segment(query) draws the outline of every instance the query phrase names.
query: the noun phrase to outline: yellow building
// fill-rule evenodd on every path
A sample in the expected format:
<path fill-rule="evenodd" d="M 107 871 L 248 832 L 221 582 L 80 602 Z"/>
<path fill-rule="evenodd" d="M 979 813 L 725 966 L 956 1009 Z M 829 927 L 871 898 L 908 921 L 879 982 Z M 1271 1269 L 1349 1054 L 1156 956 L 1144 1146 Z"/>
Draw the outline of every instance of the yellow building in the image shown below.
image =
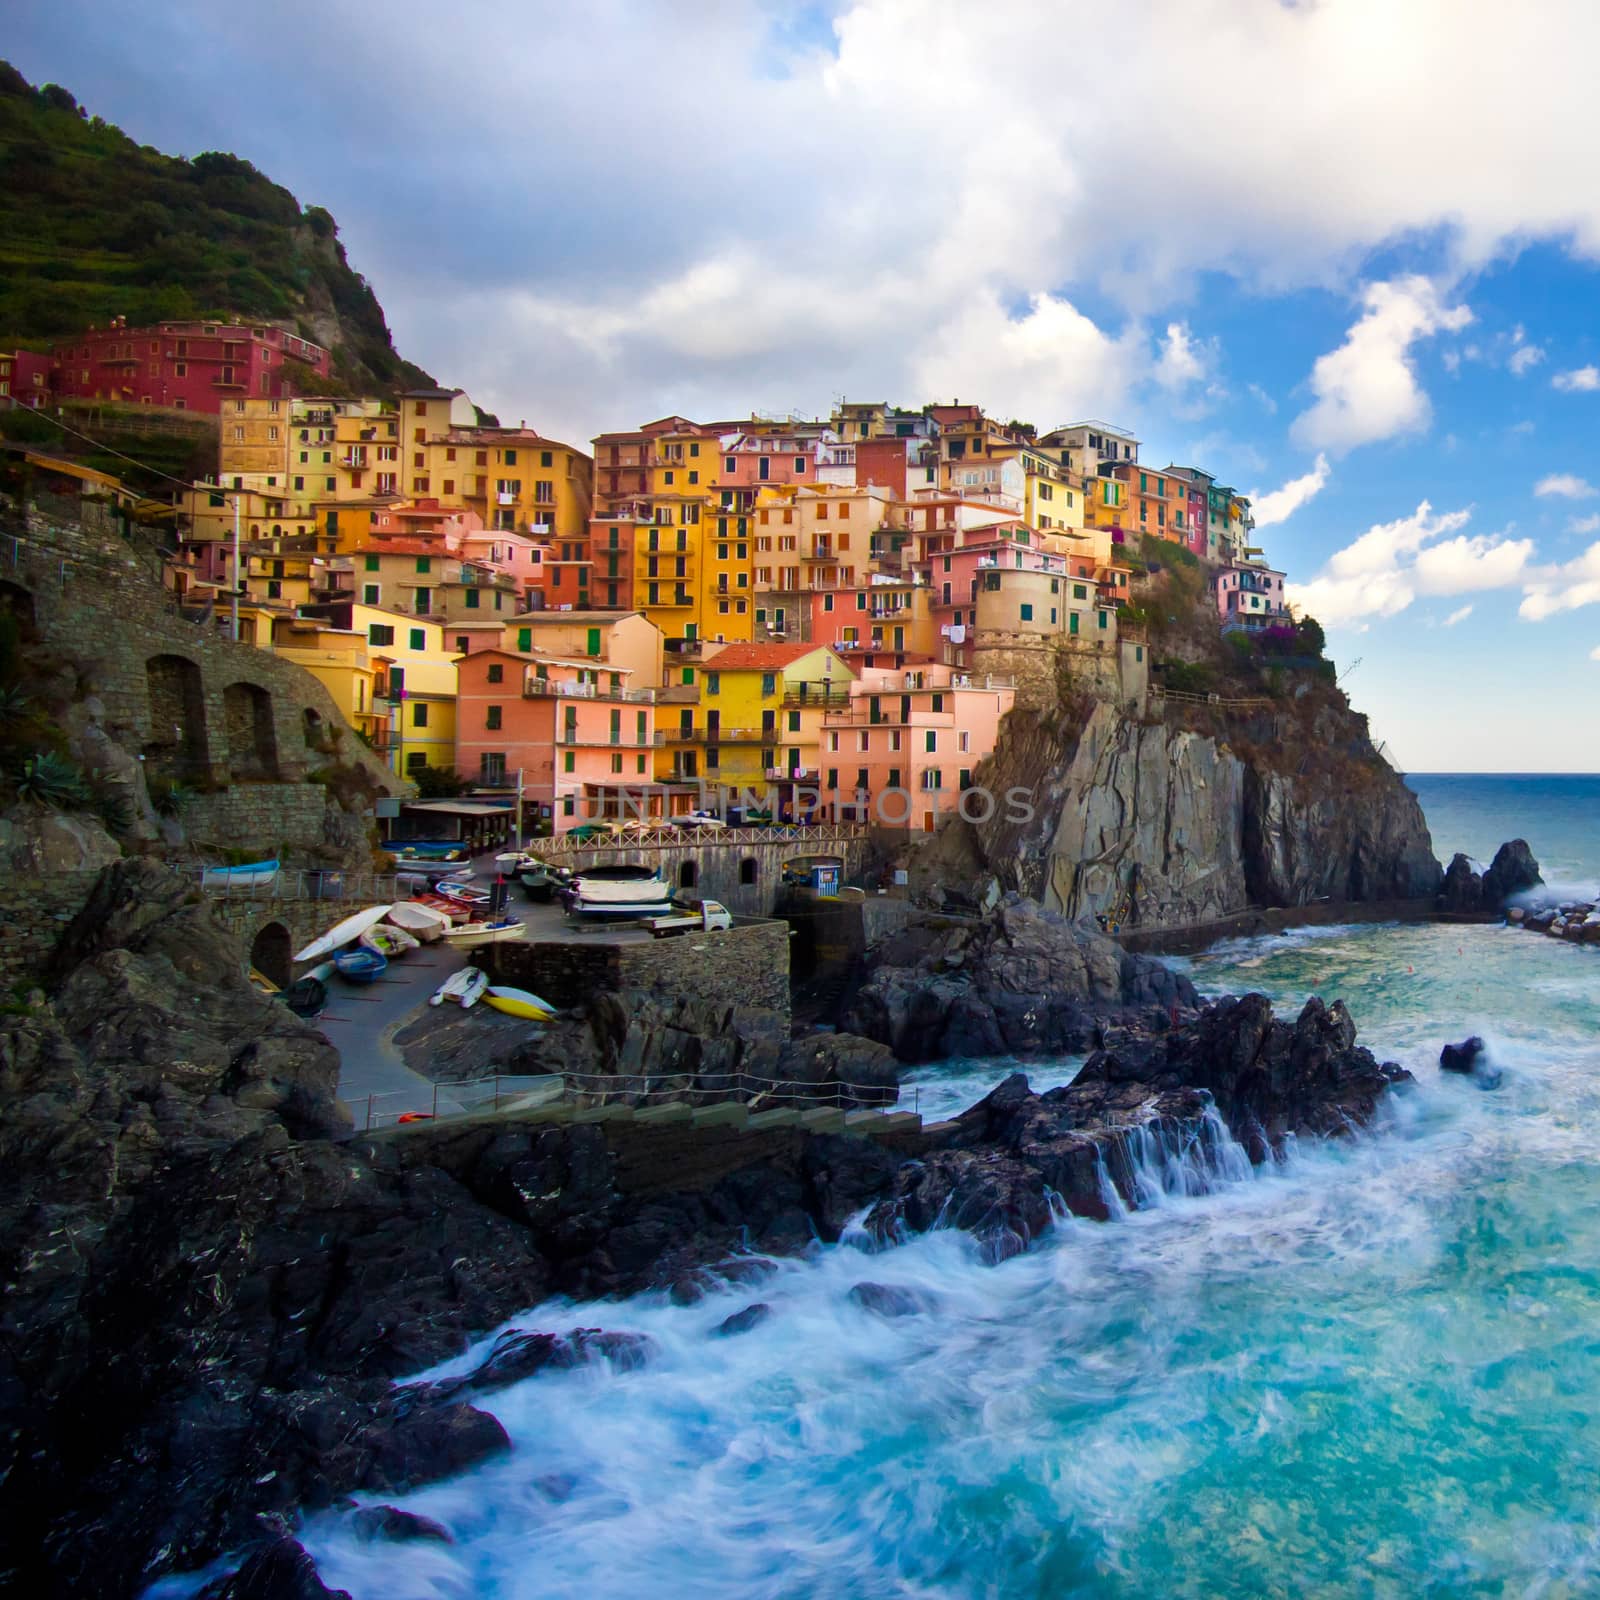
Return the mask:
<path fill-rule="evenodd" d="M 387 755 L 387 715 L 378 707 L 376 691 L 377 670 L 371 658 L 365 633 L 335 626 L 328 619 L 305 617 L 278 617 L 274 623 L 272 647 L 275 653 L 307 670 L 325 686 L 344 719 L 381 754 Z"/>
<path fill-rule="evenodd" d="M 455 758 L 457 683 L 456 655 L 449 646 L 447 631 L 438 623 L 399 613 L 356 604 L 349 608 L 351 631 L 365 636 L 369 658 L 375 670 L 375 711 L 386 720 L 386 751 L 392 770 L 404 776 L 423 766 L 454 770 Z"/>

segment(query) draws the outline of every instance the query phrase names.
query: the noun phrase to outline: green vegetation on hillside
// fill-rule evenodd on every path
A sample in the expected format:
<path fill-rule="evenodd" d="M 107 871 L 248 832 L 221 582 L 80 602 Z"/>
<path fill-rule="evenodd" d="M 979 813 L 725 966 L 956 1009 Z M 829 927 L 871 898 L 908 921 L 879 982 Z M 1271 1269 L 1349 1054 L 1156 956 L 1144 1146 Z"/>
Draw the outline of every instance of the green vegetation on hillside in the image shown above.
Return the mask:
<path fill-rule="evenodd" d="M 0 62 L 0 338 L 41 348 L 51 340 L 122 314 L 134 326 L 165 319 L 233 314 L 290 322 L 305 336 L 324 342 L 312 319 L 338 318 L 335 365 L 339 388 L 389 387 L 431 383 L 429 375 L 396 355 L 381 306 L 366 281 L 349 266 L 331 214 L 317 206 L 303 208 L 293 195 L 232 154 L 206 153 L 188 161 L 137 145 L 112 124 L 89 115 L 57 84 L 35 89 L 8 63 Z"/>

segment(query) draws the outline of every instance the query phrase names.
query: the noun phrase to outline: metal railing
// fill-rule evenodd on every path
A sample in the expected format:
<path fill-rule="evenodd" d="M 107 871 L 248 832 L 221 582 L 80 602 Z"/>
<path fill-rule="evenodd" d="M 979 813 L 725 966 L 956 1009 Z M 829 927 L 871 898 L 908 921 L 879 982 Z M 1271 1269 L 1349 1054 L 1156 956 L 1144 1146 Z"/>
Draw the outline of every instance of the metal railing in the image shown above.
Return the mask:
<path fill-rule="evenodd" d="M 755 1111 L 788 1109 L 859 1110 L 920 1115 L 920 1085 L 909 1086 L 910 1105 L 902 1103 L 902 1090 L 896 1086 L 770 1079 L 743 1072 L 708 1073 L 688 1085 L 651 1087 L 646 1081 L 624 1075 L 571 1073 L 532 1075 L 498 1075 L 478 1081 L 433 1083 L 424 1098 L 405 1090 L 359 1096 L 352 1108 L 368 1132 L 409 1121 L 436 1121 L 513 1110 L 536 1094 L 541 1098 L 523 1108 L 530 1110 L 561 1104 L 575 1112 L 607 1105 L 640 1110 L 679 1103 L 692 1110 L 737 1103 Z"/>
<path fill-rule="evenodd" d="M 194 880 L 205 894 L 225 900 L 251 900 L 272 899 L 380 903 L 406 898 L 393 874 L 378 874 L 331 869 L 325 870 L 281 868 L 258 877 L 221 868 L 197 866 L 192 863 L 167 863 L 172 869 Z"/>
<path fill-rule="evenodd" d="M 686 843 L 726 846 L 760 844 L 848 844 L 864 841 L 869 829 L 863 824 L 814 824 L 777 828 L 766 827 L 676 828 L 670 821 L 623 836 L 577 840 L 570 833 L 536 842 L 537 853 L 546 860 L 575 855 L 590 855 L 612 851 L 634 850 L 643 847 L 680 848 Z"/>

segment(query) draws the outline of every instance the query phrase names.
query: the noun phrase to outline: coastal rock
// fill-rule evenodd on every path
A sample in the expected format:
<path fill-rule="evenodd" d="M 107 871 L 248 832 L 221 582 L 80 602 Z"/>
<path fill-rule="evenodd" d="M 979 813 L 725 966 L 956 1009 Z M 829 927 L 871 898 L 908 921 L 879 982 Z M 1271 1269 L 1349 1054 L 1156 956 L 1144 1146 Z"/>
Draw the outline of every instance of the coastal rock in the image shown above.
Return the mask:
<path fill-rule="evenodd" d="M 321 1582 L 312 1559 L 300 1544 L 291 1538 L 283 1537 L 255 1552 L 232 1576 L 205 1587 L 196 1600 L 352 1600 L 347 1590 L 331 1590 Z"/>
<path fill-rule="evenodd" d="M 351 1516 L 351 1526 L 357 1537 L 365 1544 L 379 1540 L 393 1542 L 427 1541 L 454 1544 L 453 1536 L 444 1525 L 430 1518 L 387 1505 L 360 1508 Z"/>
<path fill-rule="evenodd" d="M 1466 855 L 1458 852 L 1452 858 L 1446 870 L 1441 895 L 1441 909 L 1456 914 L 1473 913 L 1483 908 L 1483 880 Z"/>
<path fill-rule="evenodd" d="M 728 1316 L 713 1331 L 715 1337 L 731 1337 L 750 1331 L 770 1319 L 772 1312 L 771 1306 L 762 1302 L 755 1302 Z"/>
<path fill-rule="evenodd" d="M 885 1319 L 894 1319 L 933 1312 L 938 1308 L 937 1298 L 922 1291 L 864 1280 L 850 1288 L 848 1297 L 853 1303 Z"/>
<path fill-rule="evenodd" d="M 1207 923 L 1254 906 L 1293 907 L 1325 899 L 1352 901 L 1434 898 L 1442 878 L 1418 800 L 1372 746 L 1366 724 L 1336 693 L 1227 719 L 1225 737 L 1202 707 L 1195 710 L 1205 730 L 1180 723 L 1186 708 L 1173 707 L 1166 722 L 1134 722 L 1108 703 L 1012 712 L 979 779 L 993 794 L 1021 795 L 1026 804 L 1001 806 L 985 824 L 957 822 L 944 829 L 916 868 L 918 884 L 972 882 L 984 875 L 1071 918 L 1104 916 L 1138 929 Z"/>
<path fill-rule="evenodd" d="M 410 1386 L 400 1392 L 404 1395 L 426 1396 L 435 1400 L 454 1396 L 465 1391 L 492 1391 L 515 1384 L 546 1370 L 567 1370 L 601 1359 L 620 1371 L 641 1367 L 654 1351 L 654 1343 L 643 1335 L 607 1332 L 598 1329 L 576 1328 L 564 1334 L 512 1330 L 497 1340 L 487 1358 L 467 1375 Z"/>
<path fill-rule="evenodd" d="M 1053 1051 L 1087 1046 L 1104 1017 L 1140 1008 L 1163 1014 L 1195 1005 L 1196 993 L 1187 979 L 1156 961 L 1128 953 L 1101 933 L 1013 894 L 986 921 L 934 930 L 912 928 L 877 950 L 878 963 L 854 998 L 844 1023 L 855 1032 L 886 1043 L 901 1061 L 925 1061 L 947 1056 Z M 959 969 L 948 969 L 951 954 L 963 956 Z"/>
<path fill-rule="evenodd" d="M 1510 898 L 1542 885 L 1543 881 L 1538 864 L 1526 840 L 1516 839 L 1501 845 L 1482 881 L 1484 908 L 1493 911 L 1501 910 Z"/>
<path fill-rule="evenodd" d="M 361 1487 L 389 1493 L 402 1493 L 421 1484 L 461 1472 L 511 1448 L 509 1437 L 497 1418 L 462 1402 L 403 1409 L 392 1426 L 371 1429 L 372 1458 L 361 1480 Z"/>
<path fill-rule="evenodd" d="M 1472 1036 L 1457 1044 L 1445 1044 L 1439 1058 L 1439 1067 L 1441 1071 L 1465 1074 L 1473 1073 L 1486 1048 L 1482 1037 Z"/>

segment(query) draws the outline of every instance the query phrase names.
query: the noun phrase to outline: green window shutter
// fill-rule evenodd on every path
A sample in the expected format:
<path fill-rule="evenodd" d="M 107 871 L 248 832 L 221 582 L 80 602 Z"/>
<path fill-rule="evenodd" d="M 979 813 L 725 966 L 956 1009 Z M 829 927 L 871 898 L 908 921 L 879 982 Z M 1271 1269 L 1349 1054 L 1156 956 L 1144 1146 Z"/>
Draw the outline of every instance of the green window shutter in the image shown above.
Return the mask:
<path fill-rule="evenodd" d="M 474 588 L 469 588 L 466 592 L 466 607 L 469 609 L 480 609 L 480 591 Z"/>
<path fill-rule="evenodd" d="M 586 641 L 586 653 L 593 658 L 601 655 L 601 630 L 597 627 L 587 628 Z"/>
<path fill-rule="evenodd" d="M 431 557 L 421 556 L 416 558 L 416 570 L 418 574 L 429 574 L 431 570 Z"/>
<path fill-rule="evenodd" d="M 532 639 L 531 628 L 525 627 L 518 629 L 518 651 L 524 653 L 531 651 Z"/>
<path fill-rule="evenodd" d="M 426 637 L 425 630 L 418 628 L 409 629 L 409 648 L 415 651 L 422 651 L 426 649 Z"/>
<path fill-rule="evenodd" d="M 380 560 L 378 556 L 374 554 L 369 554 L 365 556 L 364 566 L 366 571 L 373 572 L 379 571 L 380 567 Z"/>
<path fill-rule="evenodd" d="M 1073 611 L 1069 616 L 1069 634 L 1076 635 L 1079 631 L 1079 613 Z"/>

